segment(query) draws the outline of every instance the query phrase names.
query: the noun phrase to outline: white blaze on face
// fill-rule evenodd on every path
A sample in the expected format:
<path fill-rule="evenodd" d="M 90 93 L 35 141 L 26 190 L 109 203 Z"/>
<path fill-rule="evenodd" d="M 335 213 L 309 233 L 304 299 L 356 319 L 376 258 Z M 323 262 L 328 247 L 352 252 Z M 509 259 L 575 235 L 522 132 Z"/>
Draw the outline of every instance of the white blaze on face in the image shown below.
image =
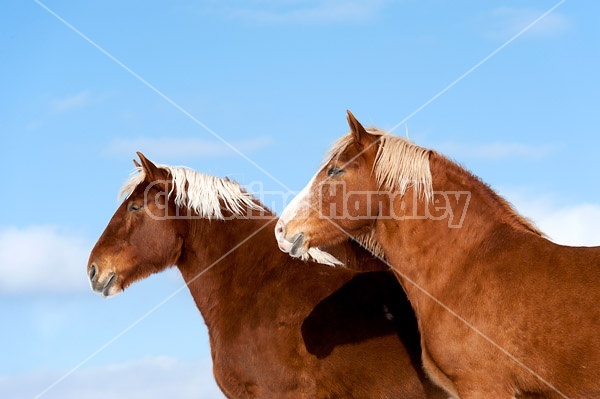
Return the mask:
<path fill-rule="evenodd" d="M 299 215 L 307 216 L 309 210 L 310 204 L 310 194 L 313 183 L 316 177 L 316 173 L 308 183 L 292 200 L 286 207 L 280 216 L 280 220 L 286 225 L 291 220 L 295 218 Z"/>
<path fill-rule="evenodd" d="M 311 204 L 310 203 L 312 187 L 318 173 L 318 171 L 308 183 L 292 200 L 286 207 L 279 219 L 282 222 L 285 227 L 289 221 L 295 218 L 303 218 L 308 216 Z M 315 262 L 331 266 L 340 265 L 344 264 L 332 255 L 318 248 L 314 247 L 309 249 L 300 257 L 304 260 L 312 259 Z M 290 246 L 285 236 L 278 236 L 276 232 L 277 238 L 281 248 Z"/>

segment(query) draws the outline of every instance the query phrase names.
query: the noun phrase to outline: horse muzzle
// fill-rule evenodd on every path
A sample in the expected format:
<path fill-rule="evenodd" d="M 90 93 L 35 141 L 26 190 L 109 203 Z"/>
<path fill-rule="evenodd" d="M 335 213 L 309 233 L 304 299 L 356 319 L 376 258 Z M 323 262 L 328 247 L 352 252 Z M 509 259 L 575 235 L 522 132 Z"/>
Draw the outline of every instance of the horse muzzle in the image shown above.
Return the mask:
<path fill-rule="evenodd" d="M 307 251 L 303 248 L 305 239 L 304 238 L 304 234 L 300 232 L 289 238 L 286 237 L 286 227 L 284 222 L 280 219 L 277 223 L 275 227 L 275 236 L 279 247 L 281 251 L 288 253 L 293 257 L 300 257 Z"/>
<path fill-rule="evenodd" d="M 117 282 L 118 278 L 116 273 L 112 272 L 104 273 L 105 274 L 100 273 L 99 269 L 96 263 L 92 263 L 88 268 L 88 276 L 90 283 L 91 288 L 93 292 L 98 293 L 105 297 L 113 296 L 121 291 L 117 286 Z"/>

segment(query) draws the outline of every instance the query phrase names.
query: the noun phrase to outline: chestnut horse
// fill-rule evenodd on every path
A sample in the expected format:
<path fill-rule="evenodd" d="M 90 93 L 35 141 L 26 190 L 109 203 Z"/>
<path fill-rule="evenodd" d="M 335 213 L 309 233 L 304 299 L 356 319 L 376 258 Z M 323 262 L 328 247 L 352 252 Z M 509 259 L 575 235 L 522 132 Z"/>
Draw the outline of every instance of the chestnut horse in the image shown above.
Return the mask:
<path fill-rule="evenodd" d="M 322 167 L 306 187 L 283 212 L 275 232 L 280 248 L 294 256 L 302 255 L 307 249 L 341 242 L 351 236 L 366 237 L 365 243 L 374 251 L 383 255 L 399 279 L 416 313 L 421 334 L 424 366 L 431 378 L 453 395 L 463 399 L 479 398 L 507 399 L 515 397 L 556 398 L 600 398 L 600 247 L 568 247 L 551 242 L 481 180 L 442 155 L 376 129 L 367 130 L 348 112 L 351 133 L 342 137 L 330 151 Z"/>
<path fill-rule="evenodd" d="M 180 270 L 208 328 L 215 379 L 227 398 L 365 398 L 446 398 L 447 394 L 429 381 L 422 369 L 420 358 L 420 341 L 415 317 L 402 289 L 386 265 L 373 257 L 356 243 L 345 242 L 331 250 L 351 266 L 364 272 L 333 268 L 316 264 L 311 267 L 280 252 L 271 237 L 276 217 L 236 183 L 179 167 L 157 166 L 138 153 L 142 165 L 123 189 L 124 199 L 89 256 L 88 273 L 93 290 L 105 296 L 115 295 L 136 281 L 174 265 Z"/>

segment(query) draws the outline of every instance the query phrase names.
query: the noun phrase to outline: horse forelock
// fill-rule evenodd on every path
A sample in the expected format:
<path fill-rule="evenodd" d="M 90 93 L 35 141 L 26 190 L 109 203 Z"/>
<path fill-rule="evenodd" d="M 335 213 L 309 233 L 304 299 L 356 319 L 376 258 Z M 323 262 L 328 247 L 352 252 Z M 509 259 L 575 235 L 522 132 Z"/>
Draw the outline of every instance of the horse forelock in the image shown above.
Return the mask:
<path fill-rule="evenodd" d="M 349 133 L 338 138 L 327 152 L 323 160 L 322 164 L 322 168 L 326 166 L 333 160 L 338 158 L 348 147 L 348 146 L 352 144 L 354 140 L 352 135 Z"/>
<path fill-rule="evenodd" d="M 117 200 L 120 201 L 127 199 L 133 192 L 137 187 L 139 185 L 144 181 L 145 177 L 145 173 L 141 167 L 136 167 L 130 174 L 130 176 L 124 184 L 119 191 L 118 195 Z"/>
<path fill-rule="evenodd" d="M 201 173 L 185 167 L 176 167 L 164 165 L 157 166 L 169 173 L 172 187 L 167 196 L 175 195 L 174 201 L 177 205 L 193 211 L 200 217 L 210 219 L 224 219 L 223 209 L 237 216 L 246 216 L 249 209 L 264 212 L 269 212 L 258 201 L 254 196 L 246 191 L 236 182 L 214 176 Z M 128 198 L 133 192 L 145 179 L 145 173 L 143 168 L 136 168 L 133 175 L 128 180 L 121 189 L 119 193 L 119 200 Z"/>
<path fill-rule="evenodd" d="M 324 158 L 322 165 L 324 167 L 333 160 L 338 158 L 350 145 L 354 143 L 354 137 L 351 132 L 342 136 L 335 141 L 331 147 L 327 152 Z M 374 135 L 381 136 L 388 133 L 380 129 L 374 127 L 370 127 L 366 129 L 369 133 Z"/>

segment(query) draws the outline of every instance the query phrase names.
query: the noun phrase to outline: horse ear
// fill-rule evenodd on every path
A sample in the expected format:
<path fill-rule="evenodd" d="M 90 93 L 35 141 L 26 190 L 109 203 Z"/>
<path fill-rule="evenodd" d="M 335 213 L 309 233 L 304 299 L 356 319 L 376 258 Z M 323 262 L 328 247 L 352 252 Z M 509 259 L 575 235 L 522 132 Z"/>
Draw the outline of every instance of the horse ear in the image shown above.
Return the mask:
<path fill-rule="evenodd" d="M 167 180 L 167 174 L 165 170 L 158 167 L 144 156 L 141 152 L 137 152 L 138 157 L 140 158 L 141 164 L 145 174 L 146 181 L 151 182 L 163 181 Z"/>
<path fill-rule="evenodd" d="M 351 111 L 347 110 L 347 119 L 353 136 L 356 142 L 364 146 L 371 144 L 375 140 L 374 135 L 370 134 L 366 130 L 358 120 L 354 116 Z"/>
<path fill-rule="evenodd" d="M 142 168 L 142 167 L 138 161 L 134 159 L 133 158 L 133 162 L 136 168 Z"/>

